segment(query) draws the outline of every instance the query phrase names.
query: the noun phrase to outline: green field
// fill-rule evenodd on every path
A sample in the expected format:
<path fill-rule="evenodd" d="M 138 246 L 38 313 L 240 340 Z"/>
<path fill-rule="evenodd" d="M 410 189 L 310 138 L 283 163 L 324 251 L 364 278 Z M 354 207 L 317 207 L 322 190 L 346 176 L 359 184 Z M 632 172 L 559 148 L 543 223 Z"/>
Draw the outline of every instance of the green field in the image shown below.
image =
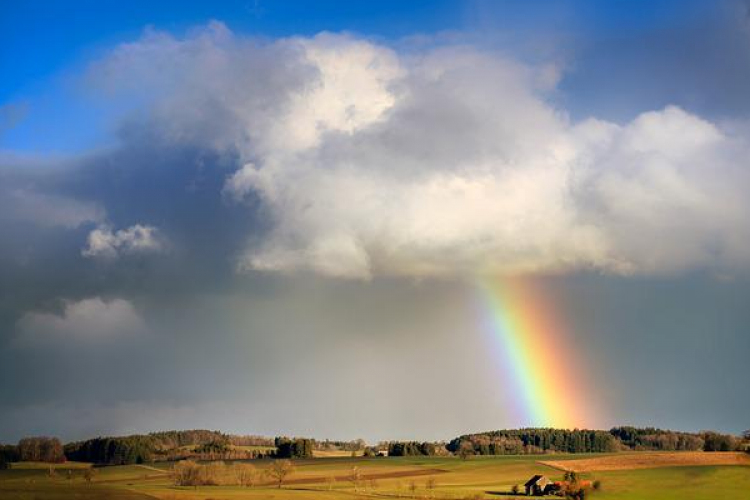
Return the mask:
<path fill-rule="evenodd" d="M 141 500 L 157 498 L 167 500 L 190 499 L 298 499 L 409 498 L 457 499 L 472 498 L 520 498 L 508 494 L 513 484 L 522 485 L 532 474 L 544 474 L 555 481 L 562 478 L 562 471 L 537 463 L 552 458 L 556 461 L 581 458 L 581 455 L 556 456 L 476 457 L 466 460 L 455 458 L 375 458 L 371 459 L 337 458 L 295 461 L 295 471 L 281 490 L 269 484 L 251 487 L 225 486 L 175 487 L 168 474 L 171 464 L 133 465 L 100 468 L 91 484 L 84 479 L 85 464 L 69 464 L 57 465 L 55 476 L 49 477 L 49 466 L 42 464 L 15 464 L 11 470 L 0 471 L 0 498 L 33 500 L 52 499 L 88 499 Z M 604 500 L 686 500 L 747 498 L 750 491 L 750 465 L 703 465 L 630 470 L 600 471 L 585 475 L 590 479 L 600 479 L 603 488 L 589 497 Z M 357 467 L 363 477 L 356 491 L 350 479 L 353 467 Z M 269 466 L 269 461 L 253 461 L 259 470 Z"/>

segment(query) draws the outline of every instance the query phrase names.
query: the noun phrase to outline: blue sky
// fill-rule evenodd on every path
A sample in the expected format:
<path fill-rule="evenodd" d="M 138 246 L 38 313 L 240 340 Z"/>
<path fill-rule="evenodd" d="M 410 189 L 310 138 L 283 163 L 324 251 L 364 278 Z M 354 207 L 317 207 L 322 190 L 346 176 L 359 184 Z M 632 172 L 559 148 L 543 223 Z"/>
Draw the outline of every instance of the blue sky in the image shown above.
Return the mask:
<path fill-rule="evenodd" d="M 277 37 L 315 34 L 322 31 L 352 32 L 394 43 L 403 38 L 421 34 L 449 33 L 455 36 L 468 36 L 483 43 L 522 49 L 531 57 L 539 57 L 537 45 L 546 44 L 542 52 L 562 48 L 578 51 L 580 79 L 591 83 L 597 80 L 584 73 L 606 74 L 606 44 L 627 45 L 635 38 L 650 34 L 710 24 L 711 19 L 723 16 L 722 7 L 699 1 L 618 2 L 432 1 L 275 2 L 250 0 L 221 2 L 130 2 L 126 4 L 87 1 L 71 3 L 62 1 L 5 3 L 0 21 L 4 41 L 0 53 L 0 103 L 12 106 L 4 114 L 0 148 L 28 152 L 79 152 L 84 148 L 111 143 L 110 109 L 100 103 L 92 106 L 85 89 L 80 89 L 79 74 L 91 62 L 113 45 L 138 37 L 147 26 L 177 34 L 181 34 L 212 19 L 220 20 L 236 32 L 252 36 Z M 568 91 L 566 105 L 574 110 L 579 103 L 577 74 L 571 74 L 572 84 L 563 83 L 561 88 Z M 664 105 L 658 98 L 651 98 L 652 104 Z M 584 106 L 583 113 L 592 111 Z"/>
<path fill-rule="evenodd" d="M 662 2 L 485 1 L 457 2 L 4 2 L 0 7 L 0 318 L 0 380 L 13 380 L 27 366 L 39 367 L 19 382 L 0 386 L 0 440 L 13 441 L 26 434 L 57 434 L 66 439 L 168 428 L 220 428 L 229 432 L 377 439 L 447 439 L 465 432 L 535 424 L 509 411 L 519 394 L 492 353 L 476 301 L 476 279 L 528 279 L 545 290 L 565 325 L 591 389 L 587 399 L 602 410 L 580 426 L 651 425 L 687 430 L 743 431 L 749 411 L 747 366 L 750 282 L 750 163 L 750 7 L 745 0 Z M 368 364 L 390 367 L 372 377 Z"/>
<path fill-rule="evenodd" d="M 209 2 L 134 2 L 124 3 L 80 2 L 72 6 L 68 1 L 38 2 L 3 4 L 0 28 L 4 34 L 0 56 L 0 71 L 4 76 L 0 85 L 0 102 L 17 104 L 22 111 L 15 111 L 14 116 L 24 116 L 11 131 L 5 131 L 0 138 L 0 147 L 26 151 L 42 150 L 75 151 L 107 141 L 106 119 L 101 110 L 91 110 L 76 87 L 74 72 L 112 45 L 138 36 L 147 25 L 178 34 L 212 19 L 219 19 L 239 32 L 268 37 L 314 34 L 320 31 L 354 31 L 394 38 L 420 32 L 431 32 L 460 28 L 465 6 L 452 2 L 351 2 L 342 6 L 341 2 L 259 2 L 247 1 Z"/>

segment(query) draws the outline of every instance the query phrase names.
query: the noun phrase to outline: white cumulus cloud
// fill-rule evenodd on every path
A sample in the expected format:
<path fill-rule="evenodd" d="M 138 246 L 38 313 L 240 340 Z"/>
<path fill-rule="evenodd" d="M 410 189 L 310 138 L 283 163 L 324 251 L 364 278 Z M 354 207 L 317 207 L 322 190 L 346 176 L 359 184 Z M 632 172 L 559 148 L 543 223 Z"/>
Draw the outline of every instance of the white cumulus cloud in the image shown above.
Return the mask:
<path fill-rule="evenodd" d="M 100 65 L 99 83 L 118 92 L 118 73 L 153 90 L 151 117 L 169 140 L 192 141 L 238 152 L 245 164 L 226 180 L 225 192 L 236 200 L 254 196 L 272 228 L 261 238 L 255 237 L 238 259 L 239 270 L 308 271 L 330 276 L 365 279 L 377 275 L 426 277 L 490 272 L 511 274 L 595 269 L 603 272 L 656 274 L 708 268 L 723 270 L 746 269 L 750 263 L 750 202 L 744 193 L 750 184 L 750 142 L 745 136 L 674 106 L 644 111 L 628 123 L 611 123 L 594 117 L 575 123 L 551 99 L 561 72 L 555 63 L 536 66 L 521 63 L 505 55 L 462 45 L 398 51 L 379 43 L 347 35 L 322 34 L 311 38 L 296 37 L 263 43 L 237 37 L 218 22 L 181 40 L 156 31 L 120 48 Z M 103 230 L 90 239 L 88 254 L 115 253 L 128 247 L 117 234 Z"/>
<path fill-rule="evenodd" d="M 164 241 L 156 227 L 147 225 L 137 224 L 127 228 L 115 231 L 109 226 L 105 225 L 100 226 L 90 232 L 87 239 L 87 245 L 82 251 L 82 256 L 97 258 L 115 258 L 122 254 L 132 254 L 139 253 L 160 252 L 165 249 Z"/>

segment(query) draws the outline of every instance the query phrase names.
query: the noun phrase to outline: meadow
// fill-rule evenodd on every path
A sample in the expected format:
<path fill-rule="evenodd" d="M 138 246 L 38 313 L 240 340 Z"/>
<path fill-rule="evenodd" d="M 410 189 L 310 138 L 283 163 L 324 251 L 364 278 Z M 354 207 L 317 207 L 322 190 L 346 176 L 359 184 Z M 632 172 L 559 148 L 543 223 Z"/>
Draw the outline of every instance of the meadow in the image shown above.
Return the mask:
<path fill-rule="evenodd" d="M 543 474 L 552 480 L 561 480 L 565 469 L 578 469 L 588 479 L 601 481 L 601 489 L 588 497 L 603 500 L 687 500 L 748 498 L 750 490 L 750 457 L 742 454 L 672 453 L 634 452 L 615 455 L 554 455 L 457 458 L 453 457 L 319 458 L 294 461 L 294 470 L 280 490 L 266 478 L 252 487 L 228 486 L 175 486 L 170 473 L 173 464 L 166 462 L 151 464 L 100 467 L 90 481 L 85 480 L 88 464 L 70 463 L 55 465 L 51 476 L 49 464 L 15 464 L 10 470 L 0 471 L 0 498 L 10 500 L 65 499 L 164 500 L 299 499 L 416 498 L 431 499 L 510 499 L 527 497 L 511 494 L 512 485 L 521 485 L 534 474 Z M 260 471 L 269 468 L 271 460 L 253 460 L 252 464 Z M 654 467 L 645 467 L 652 457 Z M 355 484 L 354 475 L 360 476 Z"/>

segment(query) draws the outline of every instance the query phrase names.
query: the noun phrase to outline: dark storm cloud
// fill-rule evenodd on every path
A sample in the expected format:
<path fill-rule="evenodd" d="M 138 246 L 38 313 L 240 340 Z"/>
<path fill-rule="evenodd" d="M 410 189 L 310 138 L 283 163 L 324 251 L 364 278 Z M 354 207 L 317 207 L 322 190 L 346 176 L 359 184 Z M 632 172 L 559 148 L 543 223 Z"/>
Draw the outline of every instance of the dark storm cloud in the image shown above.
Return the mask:
<path fill-rule="evenodd" d="M 53 172 L 43 167 L 6 167 L 3 202 L 8 204 L 6 214 L 17 215 L 0 219 L 4 231 L 14 236 L 3 240 L 4 272 L 14 272 L 14 263 L 34 262 L 24 268 L 25 281 L 43 286 L 46 280 L 67 282 L 69 288 L 55 288 L 58 294 L 81 294 L 81 288 L 97 291 L 96 283 L 107 284 L 103 291 L 116 292 L 119 287 L 126 287 L 134 274 L 141 279 L 161 280 L 168 276 L 177 290 L 182 283 L 199 280 L 204 284 L 217 282 L 232 273 L 231 256 L 258 227 L 258 221 L 254 220 L 252 207 L 227 203 L 221 192 L 226 177 L 237 168 L 232 156 L 219 157 L 215 153 L 197 148 L 165 145 L 155 139 L 129 142 L 126 146 L 78 160 L 70 160 Z M 81 258 L 88 233 L 104 222 L 118 229 L 141 223 L 156 226 L 171 243 L 168 255 L 137 256 L 110 264 Z M 29 198 L 34 210 L 18 208 L 20 198 Z M 48 209 L 43 202 L 53 200 Z"/>
<path fill-rule="evenodd" d="M 0 229 L 5 236 L 0 243 L 0 370 L 4 379 L 15 381 L 0 389 L 0 406 L 25 407 L 64 400 L 73 405 L 102 404 L 146 398 L 185 399 L 182 375 L 205 371 L 220 373 L 227 368 L 203 366 L 203 358 L 186 354 L 197 348 L 213 363 L 226 367 L 232 348 L 215 350 L 209 333 L 226 334 L 226 325 L 216 324 L 196 333 L 197 317 L 189 324 L 181 323 L 178 311 L 199 296 L 228 290 L 235 278 L 233 259 L 259 227 L 249 202 L 243 206 L 226 202 L 221 190 L 226 176 L 236 168 L 234 157 L 190 146 L 166 144 L 158 136 L 141 134 L 118 148 L 51 165 L 17 158 L 6 161 L 3 171 L 4 208 Z M 86 258 L 82 255 L 88 234 L 105 222 L 116 229 L 142 223 L 156 226 L 170 243 L 166 252 L 122 255 L 117 261 Z M 93 319 L 79 311 L 94 304 Z M 173 319 L 158 319 L 169 310 Z M 120 335 L 110 335 L 120 329 L 131 329 Z M 254 296 L 254 286 L 249 285 L 248 297 Z M 134 321 L 142 332 L 131 332 Z M 85 329 L 96 330 L 89 335 L 79 333 Z"/>

